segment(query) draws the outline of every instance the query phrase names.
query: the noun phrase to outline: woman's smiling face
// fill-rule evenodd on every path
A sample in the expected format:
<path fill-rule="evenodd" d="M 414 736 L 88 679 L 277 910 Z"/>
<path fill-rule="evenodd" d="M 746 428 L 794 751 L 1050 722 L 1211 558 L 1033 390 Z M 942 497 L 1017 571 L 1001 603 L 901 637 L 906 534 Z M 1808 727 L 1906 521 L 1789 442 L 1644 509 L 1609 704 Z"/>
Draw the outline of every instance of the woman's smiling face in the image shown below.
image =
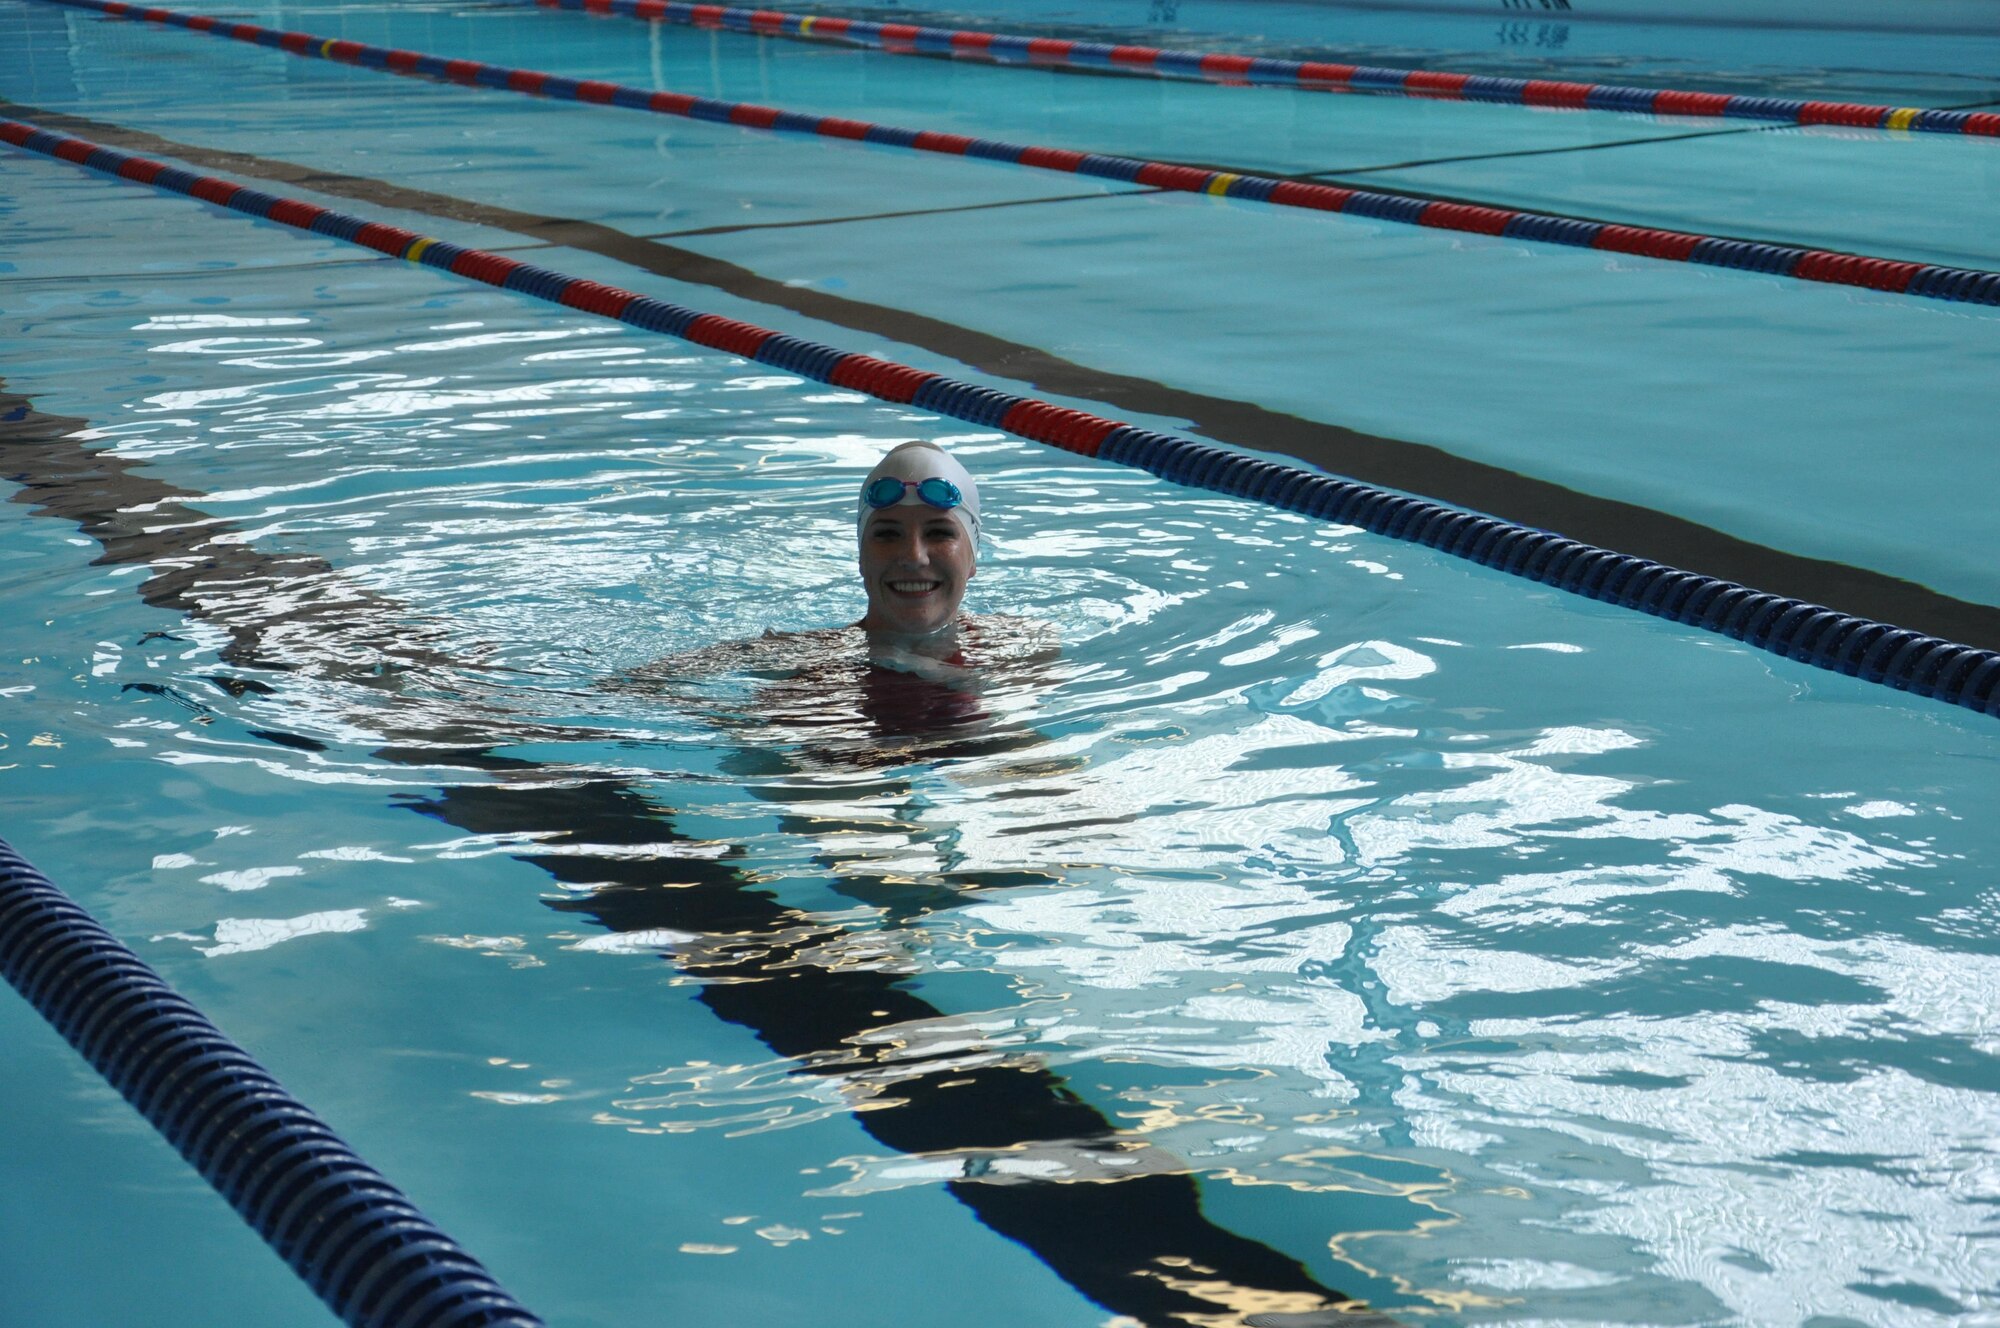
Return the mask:
<path fill-rule="evenodd" d="M 914 503 L 883 508 L 871 514 L 860 533 L 859 566 L 869 606 L 859 625 L 867 630 L 914 636 L 931 635 L 954 622 L 967 583 L 976 571 L 974 543 L 964 526 L 948 513 Z"/>

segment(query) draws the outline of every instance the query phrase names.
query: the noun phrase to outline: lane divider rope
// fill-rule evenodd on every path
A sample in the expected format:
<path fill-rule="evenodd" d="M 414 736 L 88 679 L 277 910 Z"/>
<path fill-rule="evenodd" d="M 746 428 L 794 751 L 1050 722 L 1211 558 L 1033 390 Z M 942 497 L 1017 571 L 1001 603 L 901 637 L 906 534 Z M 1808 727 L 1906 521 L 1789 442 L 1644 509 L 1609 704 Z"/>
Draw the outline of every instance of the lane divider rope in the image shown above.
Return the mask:
<path fill-rule="evenodd" d="M 50 3 L 184 29 L 314 58 L 420 77 L 645 111 L 769 131 L 798 133 L 1007 163 L 1182 192 L 1201 193 L 1318 211 L 1344 213 L 1397 223 L 1739 270 L 1941 300 L 2000 305 L 2000 272 L 1938 265 L 1597 221 L 1490 206 L 1483 203 L 1395 194 L 917 130 L 554 75 L 135 5 L 119 0 L 42 0 Z"/>
<path fill-rule="evenodd" d="M 1558 534 L 961 381 L 924 370 L 828 346 L 292 199 L 9 120 L 0 120 L 0 141 L 100 172 L 170 190 L 241 212 L 763 363 L 799 376 L 1001 431 L 1087 457 L 1142 469 L 1162 478 L 1424 546 L 1535 582 L 1727 636 L 1777 655 L 1993 715 L 2000 715 L 2000 654 L 1565 538 Z"/>
<path fill-rule="evenodd" d="M 897 54 L 929 54 L 1090 71 L 1117 71 L 1214 82 L 1589 110 L 2000 137 L 2000 114 L 1915 107 L 1899 107 L 1546 80 L 1529 80 L 1428 70 L 1277 59 L 931 27 L 662 0 L 534 0 L 540 7 L 622 15 L 644 20 L 757 35 L 854 44 Z"/>
<path fill-rule="evenodd" d="M 91 915 L 0 839 L 0 974 L 198 1171 L 342 1321 L 356 1328 L 540 1328 L 542 1322 L 513 1299 L 481 1264 L 423 1216 L 396 1187 L 350 1149 L 318 1117 Z"/>

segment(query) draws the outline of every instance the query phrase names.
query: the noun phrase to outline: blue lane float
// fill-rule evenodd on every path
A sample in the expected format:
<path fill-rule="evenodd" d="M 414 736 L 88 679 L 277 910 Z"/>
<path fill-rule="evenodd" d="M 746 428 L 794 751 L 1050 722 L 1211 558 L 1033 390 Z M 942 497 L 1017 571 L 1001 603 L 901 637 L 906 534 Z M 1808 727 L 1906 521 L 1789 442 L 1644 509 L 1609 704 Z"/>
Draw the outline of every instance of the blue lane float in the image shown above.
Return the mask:
<path fill-rule="evenodd" d="M 651 21 L 761 36 L 845 43 L 900 54 L 943 55 L 1008 64 L 1196 79 L 1228 86 L 1266 86 L 1666 116 L 1741 119 L 1769 124 L 1830 125 L 1868 129 L 2000 137 L 2000 114 L 1650 88 L 1554 80 L 1535 80 L 1322 61 L 1302 61 L 1200 51 L 1173 51 L 1134 44 L 1111 44 L 1058 38 L 1005 35 L 986 30 L 952 29 L 666 0 L 534 0 L 540 7 L 621 15 Z"/>
<path fill-rule="evenodd" d="M 312 1112 L 137 956 L 6 843 L 0 839 L 0 973 L 217 1191 L 343 1322 L 354 1328 L 542 1328 L 543 1322 L 512 1298 L 479 1262 L 427 1219 L 396 1187 L 350 1149 Z"/>
<path fill-rule="evenodd" d="M 19 122 L 0 119 L 0 142 L 100 172 L 188 195 L 251 216 L 362 245 L 372 250 L 784 369 L 807 378 L 1007 432 L 1092 458 L 1139 468 L 1173 482 L 1234 496 L 1417 544 L 1542 584 L 1722 635 L 1786 658 L 1993 715 L 2000 715 L 2000 654 L 1576 541 L 1554 533 L 997 390 L 791 336 L 296 200 L 276 196 Z"/>

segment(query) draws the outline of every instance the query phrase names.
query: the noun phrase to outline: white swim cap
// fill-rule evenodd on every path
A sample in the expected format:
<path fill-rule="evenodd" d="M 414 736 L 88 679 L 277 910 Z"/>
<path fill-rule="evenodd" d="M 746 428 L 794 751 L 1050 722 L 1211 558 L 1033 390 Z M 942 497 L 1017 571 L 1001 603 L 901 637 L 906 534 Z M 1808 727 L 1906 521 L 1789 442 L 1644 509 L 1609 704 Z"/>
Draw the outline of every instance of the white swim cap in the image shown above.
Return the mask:
<path fill-rule="evenodd" d="M 881 509 L 870 505 L 868 490 L 881 479 L 890 478 L 916 483 L 933 478 L 946 480 L 957 489 L 961 497 L 960 503 L 943 511 L 961 524 L 968 536 L 976 541 L 980 520 L 980 501 L 977 484 L 966 468 L 937 444 L 927 441 L 910 441 L 897 445 L 871 470 L 863 482 L 857 504 L 857 528 L 865 528 L 872 513 Z M 898 503 L 889 506 L 927 506 L 915 488 L 907 488 Z"/>

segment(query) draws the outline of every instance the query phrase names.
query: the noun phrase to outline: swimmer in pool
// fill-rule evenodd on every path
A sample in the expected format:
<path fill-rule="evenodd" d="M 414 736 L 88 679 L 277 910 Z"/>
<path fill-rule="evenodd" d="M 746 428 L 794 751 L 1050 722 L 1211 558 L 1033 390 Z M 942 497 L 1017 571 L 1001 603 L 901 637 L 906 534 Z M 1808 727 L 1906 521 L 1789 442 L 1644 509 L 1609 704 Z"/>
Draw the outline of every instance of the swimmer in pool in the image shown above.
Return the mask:
<path fill-rule="evenodd" d="M 676 697 L 731 728 L 750 722 L 766 739 L 806 740 L 844 759 L 917 740 L 958 741 L 994 729 L 998 715 L 1018 711 L 1030 695 L 1055 681 L 1048 669 L 1060 654 L 1051 624 L 1010 614 L 971 614 L 961 611 L 968 585 L 977 571 L 981 502 L 978 483 L 961 463 L 934 442 L 910 441 L 896 445 L 867 473 L 856 494 L 856 564 L 866 602 L 861 618 L 842 627 L 800 631 L 767 630 L 758 638 L 725 642 L 661 658 L 610 684 Z M 732 681 L 755 681 L 757 698 L 747 714 Z M 708 694 L 711 681 L 726 688 L 719 696 Z"/>
<path fill-rule="evenodd" d="M 986 781 L 1051 776 L 1068 768 L 1061 760 L 1032 761 L 1033 777 L 1013 758 L 1048 741 L 1031 723 L 1039 693 L 1059 685 L 1057 639 L 1050 624 L 1009 614 L 963 613 L 964 596 L 977 570 L 982 509 L 979 485 L 963 464 L 932 441 L 906 441 L 893 446 L 866 474 L 854 496 L 856 568 L 866 602 L 860 617 L 844 626 L 801 631 L 768 630 L 759 638 L 718 644 L 656 662 L 637 677 L 653 695 L 666 695 L 732 736 L 729 772 L 758 777 L 769 795 L 809 789 L 822 773 L 836 776 L 827 788 L 857 801 L 836 817 L 843 828 L 821 844 L 815 859 L 865 897 L 889 876 L 888 897 L 902 907 L 912 898 L 911 873 L 946 872 L 957 885 L 980 880 L 976 866 L 961 872 L 932 840 L 950 833 L 920 813 L 935 795 L 967 774 Z M 787 819 L 787 830 L 818 841 L 829 818 L 802 814 Z M 851 776 L 862 771 L 883 772 L 857 792 Z M 870 847 L 850 842 L 847 831 L 864 826 Z M 701 687 L 712 678 L 722 686 L 706 696 Z"/>
<path fill-rule="evenodd" d="M 959 609 L 969 581 L 976 574 L 980 503 L 977 484 L 964 466 L 933 442 L 913 441 L 899 444 L 878 462 L 863 482 L 857 508 L 859 572 L 867 599 L 867 611 L 855 627 L 902 647 L 938 657 L 938 647 L 951 645 L 961 625 Z"/>
<path fill-rule="evenodd" d="M 1049 625 L 1010 615 L 968 615 L 959 610 L 969 582 L 976 573 L 981 508 L 978 484 L 962 464 L 934 442 L 912 441 L 898 444 L 876 464 L 863 481 L 857 505 L 858 569 L 867 601 L 866 614 L 853 626 L 865 634 L 870 658 L 879 665 L 935 676 L 934 662 L 955 669 L 1051 654 L 1056 643 Z"/>
<path fill-rule="evenodd" d="M 856 499 L 857 565 L 866 603 L 861 618 L 846 627 L 798 631 L 766 630 L 761 637 L 683 651 L 644 667 L 632 676 L 656 681 L 746 670 L 788 672 L 786 667 L 829 662 L 829 655 L 854 655 L 882 666 L 930 676 L 948 676 L 965 667 L 1049 656 L 1059 644 L 1050 624 L 1013 615 L 972 615 L 961 611 L 967 587 L 977 571 L 982 506 L 978 484 L 965 466 L 934 442 L 915 440 L 896 444 L 865 476 Z"/>
<path fill-rule="evenodd" d="M 916 644 L 957 629 L 959 608 L 968 582 L 976 572 L 979 507 L 978 486 L 964 466 L 933 443 L 914 441 L 900 444 L 875 465 L 863 483 L 858 505 L 859 569 L 867 599 L 867 613 L 855 626 Z"/>

